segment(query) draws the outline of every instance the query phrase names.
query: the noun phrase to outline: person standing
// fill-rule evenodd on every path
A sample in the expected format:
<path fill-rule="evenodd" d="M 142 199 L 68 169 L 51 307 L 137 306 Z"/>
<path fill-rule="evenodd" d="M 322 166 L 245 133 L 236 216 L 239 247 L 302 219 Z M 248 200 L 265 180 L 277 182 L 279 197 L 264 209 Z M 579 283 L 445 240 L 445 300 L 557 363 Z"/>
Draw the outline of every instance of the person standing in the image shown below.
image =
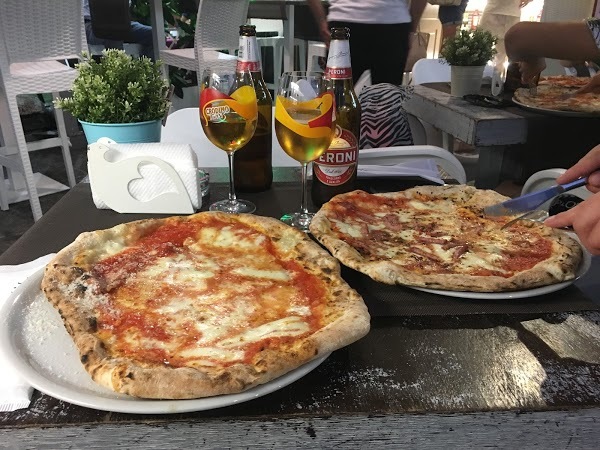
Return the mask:
<path fill-rule="evenodd" d="M 409 35 L 416 30 L 427 0 L 362 0 L 358 2 L 351 0 L 331 0 L 327 17 L 321 0 L 307 0 L 316 22 L 322 39 L 329 46 L 331 27 L 347 27 L 350 31 L 350 48 L 353 80 L 355 84 L 365 70 L 370 70 L 372 84 L 383 83 L 401 84 L 409 49 Z"/>
<path fill-rule="evenodd" d="M 457 31 L 463 23 L 463 17 L 468 4 L 468 0 L 461 0 L 460 4 L 456 5 L 440 5 L 438 11 L 438 18 L 442 25 L 442 33 L 441 46 L 446 38 L 455 36 Z"/>
<path fill-rule="evenodd" d="M 141 44 L 140 56 L 145 56 L 154 60 L 153 45 L 153 36 L 152 27 L 140 23 L 136 21 L 130 21 L 130 34 L 131 38 L 127 42 Z M 107 48 L 123 49 L 123 40 L 118 40 L 98 38 L 93 32 L 89 0 L 83 0 L 82 7 L 82 13 L 84 18 L 86 35 L 88 45 L 102 45 Z"/>
<path fill-rule="evenodd" d="M 496 48 L 497 52 L 495 60 L 503 63 L 507 58 L 504 41 L 505 33 L 514 25 L 520 22 L 521 13 L 521 9 L 532 1 L 530 0 L 488 0 L 482 15 L 478 28 L 491 32 L 497 39 Z"/>

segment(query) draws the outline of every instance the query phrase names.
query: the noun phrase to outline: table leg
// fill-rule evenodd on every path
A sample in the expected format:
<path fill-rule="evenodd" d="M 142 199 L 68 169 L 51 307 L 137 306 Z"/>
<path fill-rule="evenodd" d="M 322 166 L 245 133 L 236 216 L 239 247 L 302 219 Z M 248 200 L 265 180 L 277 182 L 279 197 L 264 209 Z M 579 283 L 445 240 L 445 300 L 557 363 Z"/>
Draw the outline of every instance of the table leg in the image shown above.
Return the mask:
<path fill-rule="evenodd" d="M 294 5 L 288 4 L 286 7 L 286 19 L 283 20 L 284 55 L 283 58 L 284 71 L 294 71 L 294 37 L 295 33 L 294 16 Z"/>
<path fill-rule="evenodd" d="M 475 148 L 479 153 L 477 168 L 477 174 L 475 180 L 475 184 L 477 188 L 492 189 L 497 187 L 501 180 L 502 167 L 503 167 L 506 148 L 505 146 L 479 146 Z"/>
<path fill-rule="evenodd" d="M 164 33 L 164 19 L 162 7 L 162 0 L 152 0 L 150 5 L 151 7 L 151 23 L 153 34 L 153 51 L 155 60 L 160 59 L 160 50 L 166 49 L 166 45 Z"/>

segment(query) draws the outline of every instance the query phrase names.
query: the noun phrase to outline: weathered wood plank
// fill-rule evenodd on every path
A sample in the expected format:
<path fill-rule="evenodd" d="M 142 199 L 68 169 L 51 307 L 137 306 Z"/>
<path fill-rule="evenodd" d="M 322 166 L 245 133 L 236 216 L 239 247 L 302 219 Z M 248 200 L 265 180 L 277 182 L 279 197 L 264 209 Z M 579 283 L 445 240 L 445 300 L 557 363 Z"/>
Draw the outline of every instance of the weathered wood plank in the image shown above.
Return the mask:
<path fill-rule="evenodd" d="M 537 446 L 544 448 L 595 448 L 600 440 L 600 409 L 587 409 L 578 411 L 558 411 L 523 413 L 517 411 L 480 414 L 441 414 L 419 415 L 412 414 L 381 416 L 371 415 L 315 417 L 302 417 L 287 419 L 266 416 L 259 421 L 218 420 L 174 421 L 167 423 L 94 424 L 36 429 L 0 429 L 0 448 L 19 448 L 52 449 L 59 448 L 88 449 L 125 448 L 129 449 L 242 448 L 411 448 L 419 447 L 438 448 L 476 448 L 481 447 L 526 448 Z"/>
<path fill-rule="evenodd" d="M 527 122 L 524 117 L 499 109 L 477 107 L 447 93 L 421 85 L 416 85 L 413 96 L 403 104 L 404 109 L 418 118 L 455 137 L 469 144 L 477 146 L 501 146 L 525 143 L 527 139 Z"/>

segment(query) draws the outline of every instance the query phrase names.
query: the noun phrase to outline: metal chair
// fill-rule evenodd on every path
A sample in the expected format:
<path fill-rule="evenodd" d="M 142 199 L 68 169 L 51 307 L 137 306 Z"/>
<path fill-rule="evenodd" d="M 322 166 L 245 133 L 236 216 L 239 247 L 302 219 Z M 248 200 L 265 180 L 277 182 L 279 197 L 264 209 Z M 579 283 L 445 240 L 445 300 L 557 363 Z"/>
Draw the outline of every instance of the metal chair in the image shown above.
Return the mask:
<path fill-rule="evenodd" d="M 178 67 L 197 72 L 199 79 L 204 69 L 209 65 L 214 68 L 232 68 L 238 60 L 234 56 L 239 44 L 239 26 L 246 23 L 249 4 L 249 0 L 199 0 L 194 40 L 194 48 L 160 50 L 160 58 L 165 65 Z M 222 53 L 226 49 L 230 54 Z"/>
<path fill-rule="evenodd" d="M 2 89 L 0 93 L 0 114 L 5 114 L 9 120 L 2 120 L 2 134 L 5 141 L 0 149 L 0 204 L 3 209 L 8 209 L 4 172 L 4 166 L 9 170 L 9 179 L 13 170 L 23 173 L 34 220 L 43 216 L 29 156 L 29 151 L 61 146 L 69 183 L 72 187 L 76 184 L 70 153 L 70 142 L 67 135 L 62 111 L 56 108 L 55 113 L 59 137 L 27 144 L 24 133 L 17 103 L 17 95 L 53 92 L 54 97 L 58 97 L 58 92 L 70 90 L 77 73 L 74 69 L 58 61 L 75 58 L 87 49 L 82 13 L 81 0 L 1 0 L 0 5 L 0 78 Z"/>

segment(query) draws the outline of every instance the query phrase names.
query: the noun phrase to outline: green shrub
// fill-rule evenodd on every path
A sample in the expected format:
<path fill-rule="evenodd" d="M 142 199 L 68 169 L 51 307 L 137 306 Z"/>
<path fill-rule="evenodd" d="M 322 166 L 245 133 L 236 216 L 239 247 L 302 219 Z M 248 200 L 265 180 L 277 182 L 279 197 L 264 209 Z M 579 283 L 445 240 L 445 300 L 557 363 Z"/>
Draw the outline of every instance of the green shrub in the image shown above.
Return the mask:
<path fill-rule="evenodd" d="M 446 62 L 451 65 L 464 66 L 481 66 L 487 64 L 497 52 L 495 45 L 498 39 L 488 31 L 479 29 L 472 31 L 462 30 L 453 37 L 446 40 L 440 53 L 441 57 L 445 58 Z"/>
<path fill-rule="evenodd" d="M 121 50 L 109 49 L 103 51 L 100 63 L 84 53 L 82 61 L 75 67 L 79 74 L 74 82 L 72 97 L 62 98 L 55 102 L 55 106 L 71 112 L 73 116 L 82 121 L 96 123 L 131 123 L 162 119 L 170 107 L 168 97 L 168 83 L 163 77 L 160 69 L 161 63 L 152 61 L 145 57 L 133 58 Z"/>

